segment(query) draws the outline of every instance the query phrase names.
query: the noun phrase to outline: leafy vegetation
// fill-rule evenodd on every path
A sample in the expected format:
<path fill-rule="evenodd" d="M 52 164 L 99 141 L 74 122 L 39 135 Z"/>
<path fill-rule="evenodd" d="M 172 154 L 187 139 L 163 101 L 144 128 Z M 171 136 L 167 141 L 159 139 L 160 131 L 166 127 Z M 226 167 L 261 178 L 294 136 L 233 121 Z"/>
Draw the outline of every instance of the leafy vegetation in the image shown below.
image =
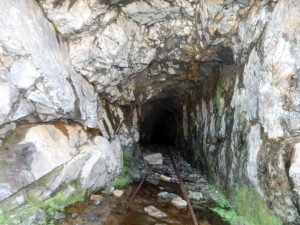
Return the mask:
<path fill-rule="evenodd" d="M 229 201 L 225 196 L 225 195 L 220 193 L 216 202 L 216 206 L 211 209 L 211 210 L 219 215 L 224 220 L 231 223 L 234 219 L 235 218 L 237 217 L 237 213 L 236 212 L 232 207 Z"/>

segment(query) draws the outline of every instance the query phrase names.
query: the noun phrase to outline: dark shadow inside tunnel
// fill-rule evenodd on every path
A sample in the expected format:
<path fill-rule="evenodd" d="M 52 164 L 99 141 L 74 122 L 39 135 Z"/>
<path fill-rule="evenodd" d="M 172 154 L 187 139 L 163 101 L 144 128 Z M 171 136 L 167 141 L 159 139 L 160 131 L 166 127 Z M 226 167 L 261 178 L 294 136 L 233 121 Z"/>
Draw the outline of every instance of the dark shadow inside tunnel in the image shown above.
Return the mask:
<path fill-rule="evenodd" d="M 173 146 L 177 146 L 180 130 L 181 112 L 180 105 L 180 101 L 176 98 L 169 97 L 169 98 L 160 99 L 147 102 L 142 105 L 142 113 L 140 125 L 140 145 L 157 144 L 168 145 Z"/>

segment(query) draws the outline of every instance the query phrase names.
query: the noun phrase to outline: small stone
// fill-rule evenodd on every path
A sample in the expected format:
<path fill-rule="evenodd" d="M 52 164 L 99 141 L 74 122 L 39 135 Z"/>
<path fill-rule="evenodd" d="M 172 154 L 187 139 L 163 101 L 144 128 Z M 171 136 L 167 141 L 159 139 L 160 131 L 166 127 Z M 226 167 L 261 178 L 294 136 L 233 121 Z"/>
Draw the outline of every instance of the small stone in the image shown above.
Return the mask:
<path fill-rule="evenodd" d="M 114 191 L 114 187 L 108 187 L 100 192 L 102 193 L 102 194 L 106 196 L 108 196 L 112 195 Z"/>
<path fill-rule="evenodd" d="M 163 164 L 163 158 L 161 153 L 153 153 L 155 154 L 151 154 L 144 156 L 144 160 L 150 165 L 159 165 Z"/>
<path fill-rule="evenodd" d="M 169 182 L 171 181 L 171 177 L 166 176 L 164 175 L 160 175 L 160 179 L 164 181 Z"/>
<path fill-rule="evenodd" d="M 147 182 L 156 186 L 157 185 L 159 184 L 160 179 L 158 175 L 154 174 L 149 174 L 146 179 Z"/>
<path fill-rule="evenodd" d="M 189 191 L 189 197 L 191 200 L 200 201 L 203 199 L 203 196 L 201 192 L 195 192 Z"/>
<path fill-rule="evenodd" d="M 115 190 L 113 193 L 114 196 L 118 198 L 122 197 L 124 192 L 123 190 Z"/>
<path fill-rule="evenodd" d="M 71 218 L 74 219 L 78 217 L 78 214 L 76 213 L 72 213 Z"/>
<path fill-rule="evenodd" d="M 173 206 L 174 205 L 176 208 L 181 209 L 186 209 L 187 205 L 187 202 L 180 197 L 178 197 L 174 198 L 171 202 Z"/>
<path fill-rule="evenodd" d="M 148 214 L 150 216 L 154 217 L 158 219 L 167 218 L 167 214 L 165 213 L 153 206 L 149 206 L 144 208 L 144 212 Z"/>
<path fill-rule="evenodd" d="M 63 213 L 59 212 L 55 212 L 54 217 L 54 219 L 59 220 L 66 218 L 65 217 L 65 215 Z"/>
<path fill-rule="evenodd" d="M 99 195 L 91 195 L 90 198 L 91 201 L 93 201 L 93 204 L 96 205 L 100 205 L 103 199 L 103 196 Z"/>
<path fill-rule="evenodd" d="M 91 195 L 90 198 L 90 200 L 94 201 L 98 201 L 96 200 L 100 201 L 103 200 L 103 196 L 101 195 Z"/>
<path fill-rule="evenodd" d="M 139 172 L 134 172 L 132 175 L 132 180 L 135 182 L 139 182 L 141 179 L 141 173 Z"/>
<path fill-rule="evenodd" d="M 159 199 L 166 201 L 171 201 L 175 198 L 179 197 L 179 196 L 173 193 L 165 192 L 161 192 L 157 195 Z"/>

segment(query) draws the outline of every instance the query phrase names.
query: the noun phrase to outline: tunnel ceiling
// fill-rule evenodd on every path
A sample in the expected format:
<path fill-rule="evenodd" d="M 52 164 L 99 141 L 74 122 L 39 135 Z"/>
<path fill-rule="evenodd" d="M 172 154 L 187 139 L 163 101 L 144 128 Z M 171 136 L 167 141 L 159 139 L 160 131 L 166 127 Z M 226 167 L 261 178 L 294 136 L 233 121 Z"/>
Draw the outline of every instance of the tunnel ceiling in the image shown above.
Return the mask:
<path fill-rule="evenodd" d="M 163 1 L 159 0 L 143 1 L 92 1 L 88 3 L 81 1 L 52 1 L 44 0 L 39 2 L 49 20 L 55 24 L 58 32 L 67 43 L 74 68 L 93 84 L 102 97 L 112 102 L 118 101 L 128 104 L 134 101 L 139 104 L 153 98 L 162 98 L 172 95 L 176 92 L 180 95 L 186 90 L 197 88 L 206 77 L 216 72 L 221 64 L 229 65 L 234 64 L 235 55 L 231 40 L 237 30 L 238 23 L 243 19 L 241 13 L 246 14 L 254 4 L 246 1 L 217 1 L 211 2 L 192 0 Z M 85 13 L 81 16 L 75 13 L 79 10 Z"/>

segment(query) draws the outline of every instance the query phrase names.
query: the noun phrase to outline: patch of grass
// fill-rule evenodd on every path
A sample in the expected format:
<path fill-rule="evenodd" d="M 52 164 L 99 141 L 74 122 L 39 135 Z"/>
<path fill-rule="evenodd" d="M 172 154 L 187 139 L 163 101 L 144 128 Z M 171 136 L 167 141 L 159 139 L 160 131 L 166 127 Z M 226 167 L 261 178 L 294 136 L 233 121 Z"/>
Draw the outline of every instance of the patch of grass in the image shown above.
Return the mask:
<path fill-rule="evenodd" d="M 279 217 L 277 216 L 270 210 L 265 202 L 258 193 L 246 187 L 241 187 L 236 193 L 236 194 L 233 199 L 233 203 L 234 207 L 239 215 L 243 217 L 247 221 L 249 225 L 281 225 L 283 224 Z"/>

